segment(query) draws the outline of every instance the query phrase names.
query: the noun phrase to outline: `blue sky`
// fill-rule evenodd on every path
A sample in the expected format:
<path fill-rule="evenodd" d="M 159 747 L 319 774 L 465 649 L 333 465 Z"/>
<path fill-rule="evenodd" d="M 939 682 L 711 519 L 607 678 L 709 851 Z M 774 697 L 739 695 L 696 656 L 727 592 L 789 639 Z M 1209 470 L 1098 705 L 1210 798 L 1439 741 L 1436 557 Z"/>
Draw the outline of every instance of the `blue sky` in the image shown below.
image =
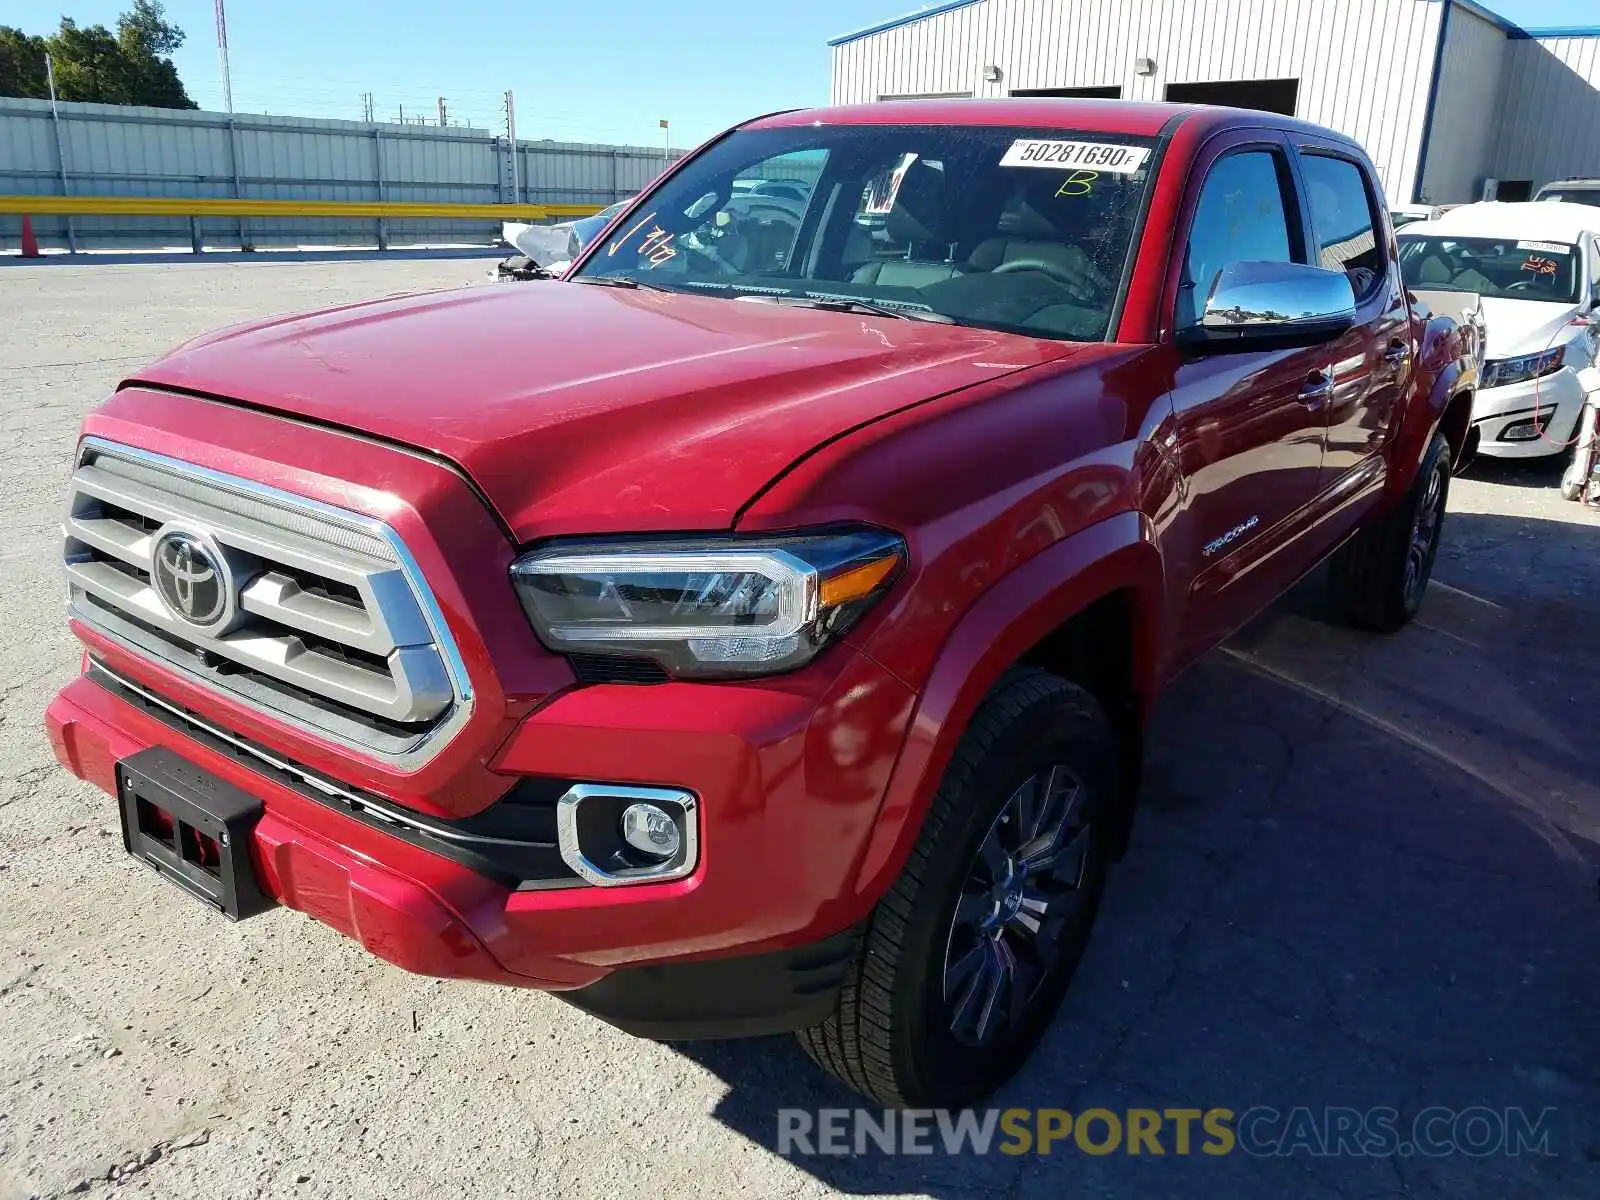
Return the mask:
<path fill-rule="evenodd" d="M 228 23 L 235 108 L 243 111 L 359 119 L 362 92 L 371 92 L 381 116 L 435 114 L 437 97 L 444 95 L 451 117 L 484 128 L 499 128 L 503 90 L 516 92 L 519 136 L 659 145 L 658 119 L 669 119 L 673 145 L 691 145 L 738 120 L 762 111 L 826 102 L 828 92 L 827 38 L 923 7 L 915 0 L 750 0 L 668 5 L 637 0 L 491 2 L 487 0 L 229 0 Z M 190 35 L 176 62 L 190 94 L 204 109 L 222 107 L 210 0 L 167 0 L 168 15 Z M 52 30 L 64 11 L 83 24 L 113 24 L 124 3 L 117 0 L 6 0 L 0 21 L 37 34 Z M 1527 26 L 1570 24 L 1579 18 L 1580 0 L 1490 0 L 1490 7 Z"/>

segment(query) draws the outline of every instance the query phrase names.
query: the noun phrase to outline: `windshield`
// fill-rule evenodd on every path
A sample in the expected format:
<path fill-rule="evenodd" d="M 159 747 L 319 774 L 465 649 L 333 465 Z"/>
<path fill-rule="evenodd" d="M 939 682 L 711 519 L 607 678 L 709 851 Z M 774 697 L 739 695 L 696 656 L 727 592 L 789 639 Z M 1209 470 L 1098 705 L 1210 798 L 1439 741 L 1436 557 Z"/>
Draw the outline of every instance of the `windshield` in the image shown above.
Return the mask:
<path fill-rule="evenodd" d="M 1153 139 L 1015 128 L 894 125 L 742 130 L 720 141 L 663 182 L 570 278 L 632 282 L 643 286 L 747 300 L 880 310 L 887 314 L 1071 340 L 1105 339 L 1151 169 Z"/>
<path fill-rule="evenodd" d="M 1579 297 L 1580 259 L 1574 246 L 1565 243 L 1511 239 L 1400 236 L 1400 266 L 1409 288 L 1475 292 L 1485 297 L 1545 302 L 1576 303 Z"/>
<path fill-rule="evenodd" d="M 1560 201 L 1600 207 L 1600 187 L 1593 188 L 1547 189 L 1539 193 L 1539 201 Z"/>

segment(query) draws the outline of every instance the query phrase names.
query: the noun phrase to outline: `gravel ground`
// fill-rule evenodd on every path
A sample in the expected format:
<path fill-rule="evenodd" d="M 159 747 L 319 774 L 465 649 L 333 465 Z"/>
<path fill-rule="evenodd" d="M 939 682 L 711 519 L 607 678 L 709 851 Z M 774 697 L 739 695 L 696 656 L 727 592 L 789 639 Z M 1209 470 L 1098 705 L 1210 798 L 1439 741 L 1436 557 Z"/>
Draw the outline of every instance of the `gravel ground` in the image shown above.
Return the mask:
<path fill-rule="evenodd" d="M 257 315 L 481 278 L 483 259 L 356 259 L 0 265 L 0 427 L 13 466 L 0 479 L 12 531 L 0 554 L 0 1196 L 343 1197 L 924 1195 L 934 1197 L 1121 1196 L 1560 1198 L 1600 1195 L 1600 966 L 1595 883 L 1600 852 L 1600 712 L 1594 687 L 1600 520 L 1557 498 L 1551 470 L 1480 469 L 1455 484 L 1436 584 L 1418 624 L 1393 640 L 1356 636 L 1323 622 L 1310 584 L 1190 673 L 1162 704 L 1135 848 L 1116 874 L 1082 975 L 1039 1055 L 997 1102 L 1004 1107 L 1307 1109 L 1552 1108 L 1548 1156 L 1259 1156 L 1107 1155 L 779 1157 L 776 1110 L 851 1105 L 785 1039 L 664 1047 L 628 1038 L 544 995 L 411 978 L 291 911 L 230 927 L 122 856 L 109 800 L 56 767 L 41 729 L 41 710 L 77 662 L 60 611 L 57 514 L 78 419 L 124 372 L 195 332 Z"/>

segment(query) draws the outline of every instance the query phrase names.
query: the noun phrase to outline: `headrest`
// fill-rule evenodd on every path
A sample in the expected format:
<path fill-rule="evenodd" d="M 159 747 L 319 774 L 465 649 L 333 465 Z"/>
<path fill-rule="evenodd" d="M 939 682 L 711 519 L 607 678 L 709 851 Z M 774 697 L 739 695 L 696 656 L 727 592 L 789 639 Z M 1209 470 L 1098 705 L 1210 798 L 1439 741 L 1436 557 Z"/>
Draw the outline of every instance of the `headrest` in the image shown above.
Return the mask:
<path fill-rule="evenodd" d="M 914 244 L 940 240 L 947 223 L 948 197 L 944 172 L 919 161 L 912 163 L 903 176 L 893 205 L 886 219 L 886 228 L 892 240 Z"/>
<path fill-rule="evenodd" d="M 1062 180 L 1054 171 L 1026 179 L 1013 197 L 1004 220 L 1004 229 L 1008 236 L 1031 240 L 1064 241 L 1063 229 L 1070 221 L 1074 205 L 1080 204 L 1081 197 L 1064 198 L 1057 195 Z"/>

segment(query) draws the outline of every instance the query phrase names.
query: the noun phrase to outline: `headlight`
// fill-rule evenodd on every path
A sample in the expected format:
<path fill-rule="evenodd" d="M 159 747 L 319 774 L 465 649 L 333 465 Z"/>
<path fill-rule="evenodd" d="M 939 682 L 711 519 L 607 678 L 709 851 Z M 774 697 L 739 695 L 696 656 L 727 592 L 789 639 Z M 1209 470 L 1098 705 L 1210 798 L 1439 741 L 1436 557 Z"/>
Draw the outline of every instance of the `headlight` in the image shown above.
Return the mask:
<path fill-rule="evenodd" d="M 1557 347 L 1540 353 L 1516 358 L 1490 361 L 1484 368 L 1482 386 L 1486 388 L 1500 387 L 1535 379 L 1558 371 L 1564 363 L 1565 347 Z"/>
<path fill-rule="evenodd" d="M 616 654 L 652 658 L 673 675 L 699 678 L 774 674 L 802 666 L 856 623 L 896 580 L 907 559 L 903 540 L 877 529 L 854 528 L 817 534 L 756 538 L 664 539 L 551 543 L 520 558 L 512 567 L 512 582 L 535 630 L 548 648 L 564 654 Z"/>

